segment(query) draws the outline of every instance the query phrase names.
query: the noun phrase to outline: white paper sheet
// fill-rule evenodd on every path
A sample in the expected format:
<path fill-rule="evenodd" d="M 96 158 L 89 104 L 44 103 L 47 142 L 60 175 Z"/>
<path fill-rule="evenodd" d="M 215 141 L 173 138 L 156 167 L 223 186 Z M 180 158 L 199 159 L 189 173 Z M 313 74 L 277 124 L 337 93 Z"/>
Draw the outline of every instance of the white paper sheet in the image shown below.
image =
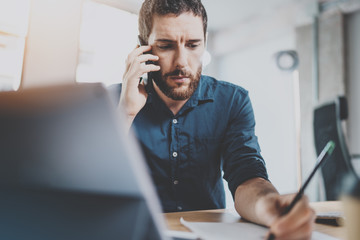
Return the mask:
<path fill-rule="evenodd" d="M 239 222 L 233 223 L 204 222 L 190 222 L 185 220 L 181 217 L 180 221 L 184 226 L 188 228 L 192 231 L 198 236 L 202 239 L 207 240 L 242 240 L 240 239 L 248 240 L 264 240 L 266 235 L 268 231 L 268 228 L 257 225 L 256 224 Z M 338 240 L 340 239 L 318 232 L 314 231 L 312 235 L 312 240 Z"/>
<path fill-rule="evenodd" d="M 174 238 L 188 240 L 198 240 L 199 238 L 196 234 L 192 232 L 176 231 L 170 230 L 166 230 L 165 233 L 166 236 L 172 239 Z"/>

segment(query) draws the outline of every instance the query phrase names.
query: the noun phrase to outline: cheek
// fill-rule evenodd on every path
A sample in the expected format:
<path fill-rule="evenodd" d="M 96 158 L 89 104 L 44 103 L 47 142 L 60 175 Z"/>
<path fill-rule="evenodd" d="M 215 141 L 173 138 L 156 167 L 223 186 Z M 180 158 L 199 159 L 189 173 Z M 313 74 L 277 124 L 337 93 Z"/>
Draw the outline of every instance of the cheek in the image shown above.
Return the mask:
<path fill-rule="evenodd" d="M 197 70 L 202 64 L 202 56 L 200 55 L 197 55 L 193 56 L 193 57 L 189 59 L 189 64 L 192 69 L 197 71 Z"/>
<path fill-rule="evenodd" d="M 167 72 L 171 67 L 171 59 L 167 56 L 163 56 L 159 54 L 158 55 L 156 55 L 160 58 L 159 59 L 157 63 L 161 68 L 162 73 L 163 72 Z"/>

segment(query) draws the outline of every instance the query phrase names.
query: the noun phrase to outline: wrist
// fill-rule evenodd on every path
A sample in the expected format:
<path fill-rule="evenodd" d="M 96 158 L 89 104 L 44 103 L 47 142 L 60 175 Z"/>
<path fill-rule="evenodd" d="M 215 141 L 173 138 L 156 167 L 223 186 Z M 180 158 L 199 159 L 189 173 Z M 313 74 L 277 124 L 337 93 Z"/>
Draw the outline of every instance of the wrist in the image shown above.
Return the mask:
<path fill-rule="evenodd" d="M 237 187 L 235 194 L 235 207 L 240 216 L 250 221 L 254 222 L 258 224 L 269 226 L 273 220 L 272 216 L 276 216 L 271 213 L 276 205 L 276 200 L 279 195 L 273 185 L 268 181 L 264 179 L 260 178 L 254 178 L 248 180 Z"/>
<path fill-rule="evenodd" d="M 138 112 L 136 110 L 135 111 L 133 106 L 126 101 L 124 97 L 121 97 L 119 103 L 118 108 L 120 108 L 122 112 L 123 112 L 127 119 L 132 118 L 133 120 L 136 116 Z"/>
<path fill-rule="evenodd" d="M 255 204 L 255 211 L 257 218 L 261 223 L 261 224 L 269 227 L 276 219 L 278 216 L 278 202 L 279 194 L 276 192 L 270 192 L 258 198 Z"/>

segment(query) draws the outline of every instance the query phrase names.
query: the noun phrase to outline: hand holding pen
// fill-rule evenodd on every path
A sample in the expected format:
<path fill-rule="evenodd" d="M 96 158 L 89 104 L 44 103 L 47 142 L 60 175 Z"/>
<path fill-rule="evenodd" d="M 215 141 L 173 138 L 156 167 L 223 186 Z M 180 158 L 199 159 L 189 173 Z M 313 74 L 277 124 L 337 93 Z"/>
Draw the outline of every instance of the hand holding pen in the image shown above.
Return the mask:
<path fill-rule="evenodd" d="M 335 143 L 333 141 L 329 141 L 320 154 L 317 159 L 317 163 L 315 167 L 303 185 L 287 207 L 281 212 L 280 216 L 284 216 L 290 213 L 291 210 L 297 207 L 296 205 L 302 204 L 298 202 L 301 200 L 307 202 L 307 199 L 302 199 L 306 188 L 318 169 L 324 164 L 326 159 L 331 155 L 335 147 Z M 276 239 L 276 235 L 274 233 L 270 233 L 267 239 L 272 240 Z M 304 224 L 304 228 L 308 227 L 309 225 Z M 301 224 L 301 222 L 297 221 L 297 224 Z M 290 218 L 294 218 L 294 216 L 289 216 Z M 303 226 L 299 225 L 301 226 L 296 226 L 301 228 Z M 304 231 L 306 230 L 308 229 L 304 229 Z M 306 219 L 305 216 L 304 219 Z"/>

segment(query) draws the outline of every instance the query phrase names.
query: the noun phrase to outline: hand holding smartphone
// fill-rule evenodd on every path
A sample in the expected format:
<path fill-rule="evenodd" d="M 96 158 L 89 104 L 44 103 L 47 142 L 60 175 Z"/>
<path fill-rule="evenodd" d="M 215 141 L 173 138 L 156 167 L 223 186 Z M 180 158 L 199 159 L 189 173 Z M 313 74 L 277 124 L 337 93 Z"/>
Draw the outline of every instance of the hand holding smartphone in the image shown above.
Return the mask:
<path fill-rule="evenodd" d="M 152 72 L 148 72 L 146 77 L 142 77 L 143 80 L 145 85 L 147 84 L 147 82 L 152 80 L 153 78 L 153 74 Z M 139 35 L 138 36 L 138 44 L 140 47 L 145 45 L 145 44 Z M 155 64 L 154 61 L 146 61 L 145 64 Z M 146 52 L 143 53 L 145 54 L 152 54 L 152 52 L 150 51 Z"/>
<path fill-rule="evenodd" d="M 125 112 L 128 117 L 128 123 L 127 128 L 130 128 L 132 122 L 138 113 L 144 106 L 147 100 L 148 94 L 145 88 L 145 84 L 141 83 L 142 76 L 150 72 L 160 70 L 160 66 L 153 64 L 146 64 L 147 60 L 156 61 L 160 58 L 157 56 L 150 54 L 146 54 L 145 55 L 146 51 L 151 51 L 151 46 L 141 46 L 143 47 L 138 47 L 131 52 L 129 54 L 126 60 L 126 65 L 121 88 L 120 102 L 119 106 L 121 110 Z M 151 74 L 148 75 L 149 79 L 152 79 Z"/>

